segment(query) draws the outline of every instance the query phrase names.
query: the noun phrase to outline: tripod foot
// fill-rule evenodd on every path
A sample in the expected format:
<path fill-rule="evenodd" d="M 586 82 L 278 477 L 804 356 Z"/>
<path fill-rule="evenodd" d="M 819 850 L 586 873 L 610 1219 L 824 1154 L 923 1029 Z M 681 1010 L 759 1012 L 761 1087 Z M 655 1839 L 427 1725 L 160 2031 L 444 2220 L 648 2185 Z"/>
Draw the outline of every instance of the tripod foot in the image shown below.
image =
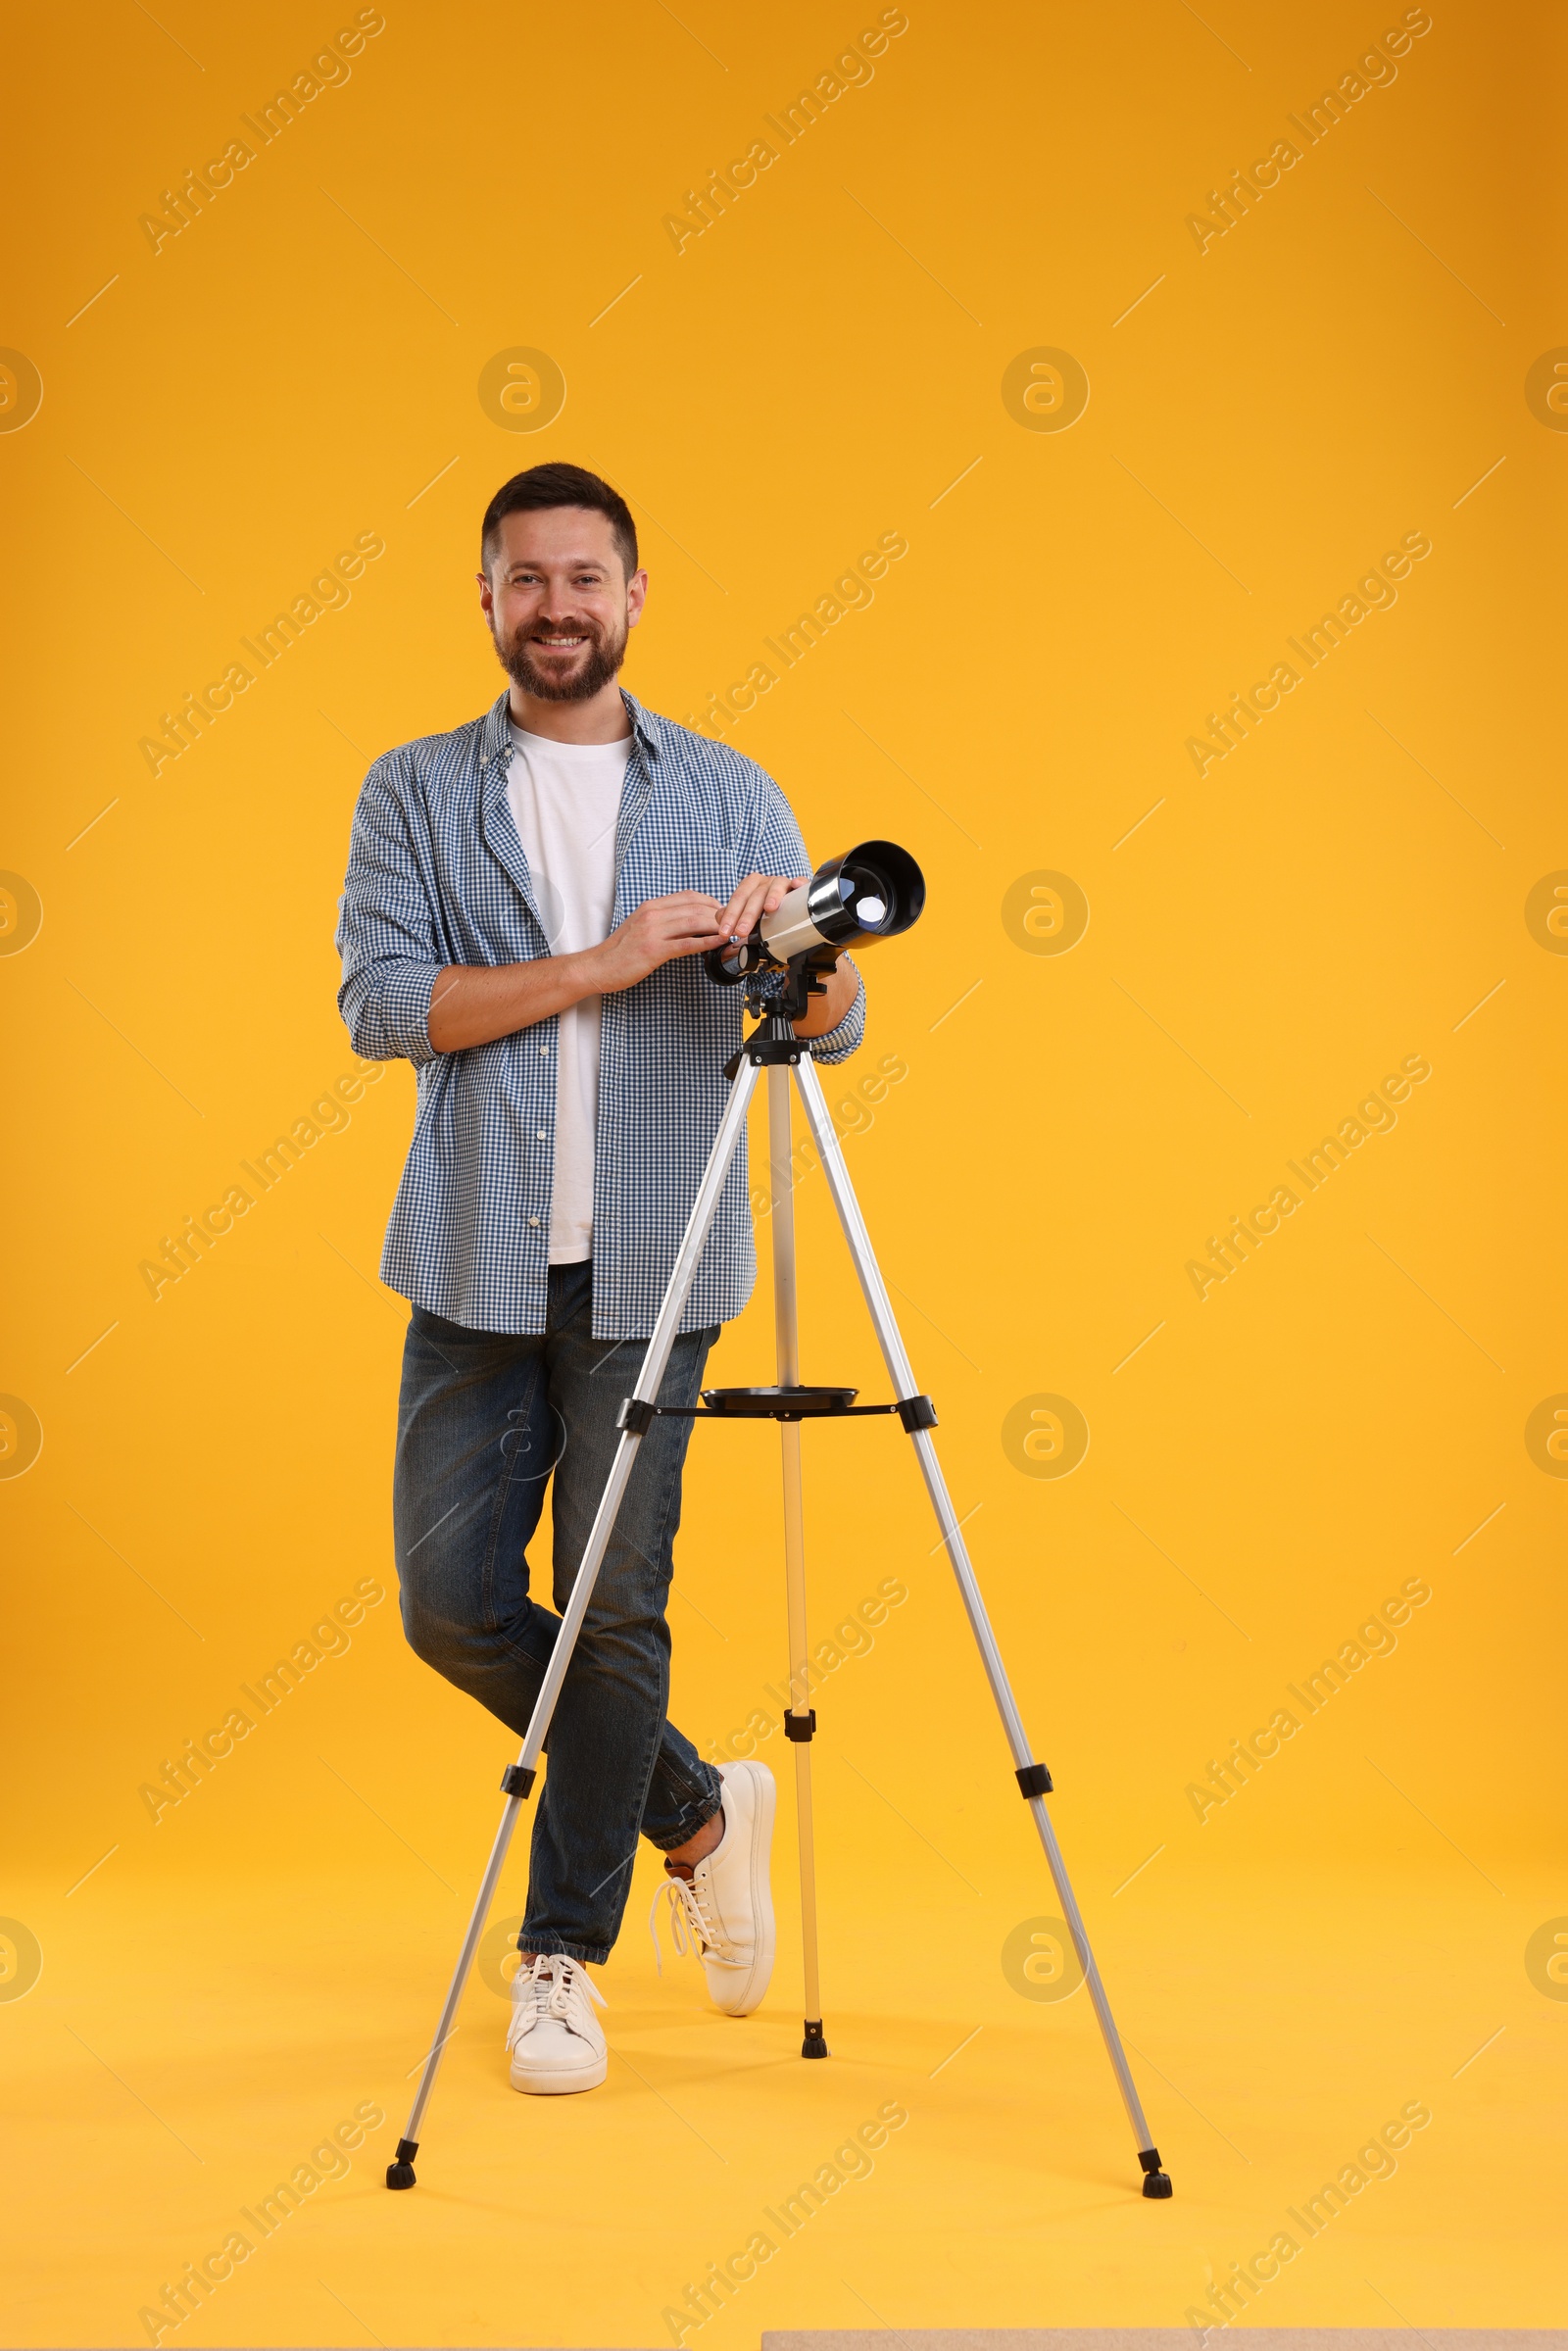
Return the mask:
<path fill-rule="evenodd" d="M 412 2159 L 417 2150 L 417 2142 L 403 2139 L 399 2141 L 396 2151 L 396 2159 L 386 2169 L 385 2183 L 388 2189 L 397 2190 L 412 2188 L 416 2182 Z"/>
<path fill-rule="evenodd" d="M 1142 2191 L 1145 2198 L 1157 2200 L 1170 2199 L 1174 2193 L 1170 2176 L 1161 2169 L 1157 2148 L 1151 2147 L 1140 2151 L 1139 2159 L 1145 2175 Z"/>
<path fill-rule="evenodd" d="M 822 2020 L 808 2020 L 805 2021 L 802 2056 L 806 2059 L 824 2059 L 830 2054 L 824 2037 Z"/>

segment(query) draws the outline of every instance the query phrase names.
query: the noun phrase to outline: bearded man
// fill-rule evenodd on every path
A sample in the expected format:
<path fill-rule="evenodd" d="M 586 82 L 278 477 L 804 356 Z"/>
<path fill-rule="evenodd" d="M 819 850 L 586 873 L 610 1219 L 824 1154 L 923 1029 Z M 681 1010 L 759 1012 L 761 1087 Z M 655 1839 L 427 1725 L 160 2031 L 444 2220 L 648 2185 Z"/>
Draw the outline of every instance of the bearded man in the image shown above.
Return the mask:
<path fill-rule="evenodd" d="M 339 931 L 342 1011 L 362 1056 L 412 1061 L 419 1093 L 413 1140 L 386 1239 L 381 1278 L 409 1300 L 392 1497 L 403 1623 L 415 1652 L 522 1737 L 559 1629 L 559 1616 L 531 1596 L 528 1549 L 550 1490 L 554 1609 L 564 1608 L 615 1450 L 619 1403 L 630 1392 L 728 1096 L 723 1066 L 741 1040 L 739 992 L 710 985 L 699 957 L 748 933 L 811 867 L 783 793 L 757 763 L 645 709 L 616 682 L 649 590 L 626 502 L 595 473 L 554 463 L 517 474 L 492 498 L 481 524 L 480 605 L 511 686 L 480 718 L 388 752 L 368 770 L 356 810 Z M 621 1924 L 639 1835 L 663 1852 L 667 1897 L 721 2011 L 745 2017 L 762 2000 L 774 1956 L 768 1862 L 775 1788 L 765 1764 L 710 1765 L 667 1718 L 670 1641 L 665 1616 L 689 1420 L 659 1418 L 645 1437 L 552 1722 L 508 2040 L 513 2086 L 536 2094 L 591 2089 L 606 2078 L 601 1993 L 586 1970 L 607 1960 Z M 658 1400 L 692 1407 L 718 1328 L 745 1305 L 755 1275 L 744 1141 L 730 1171 Z M 794 1028 L 820 1060 L 841 1060 L 861 1041 L 864 992 L 846 956 Z"/>

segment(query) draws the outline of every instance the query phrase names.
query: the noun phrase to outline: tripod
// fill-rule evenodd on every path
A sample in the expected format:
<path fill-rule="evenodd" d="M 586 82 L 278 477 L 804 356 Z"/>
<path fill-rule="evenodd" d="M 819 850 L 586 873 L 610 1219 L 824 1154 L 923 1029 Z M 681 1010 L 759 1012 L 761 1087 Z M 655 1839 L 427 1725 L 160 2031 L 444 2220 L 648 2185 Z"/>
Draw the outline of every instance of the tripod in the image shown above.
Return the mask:
<path fill-rule="evenodd" d="M 794 1749 L 799 1825 L 806 2017 L 803 2057 L 826 2058 L 818 1970 L 810 1758 L 815 1710 L 802 1704 L 809 1690 L 800 1431 L 803 1419 L 896 1412 L 911 1441 L 1013 1760 L 1015 1779 L 1032 1814 L 1135 2137 L 1146 2198 L 1169 2198 L 1173 2190 L 1151 2134 L 1044 1799 L 1054 1787 L 1047 1767 L 1033 1758 L 931 1440 L 937 1414 L 914 1379 L 809 1053 L 790 1024 L 804 1009 L 809 979 L 792 965 L 790 991 L 769 1010 L 748 990 L 749 1006 L 763 1016 L 725 1068 L 732 1087 L 635 1386 L 619 1410 L 620 1439 L 517 1759 L 501 1778 L 507 1801 L 405 2131 L 385 2178 L 389 2189 L 413 2187 L 420 2126 L 508 1852 L 518 1810 L 534 1787 L 538 1761 L 642 1440 L 658 1416 L 774 1418 L 781 1429 L 791 1701 L 783 1725 Z M 775 1388 L 707 1390 L 703 1409 L 659 1406 L 656 1398 L 759 1077 L 767 1069 L 777 1378 Z M 888 1405 L 857 1405 L 854 1391 L 800 1385 L 791 1159 L 791 1073 L 872 1320 L 896 1399 Z"/>

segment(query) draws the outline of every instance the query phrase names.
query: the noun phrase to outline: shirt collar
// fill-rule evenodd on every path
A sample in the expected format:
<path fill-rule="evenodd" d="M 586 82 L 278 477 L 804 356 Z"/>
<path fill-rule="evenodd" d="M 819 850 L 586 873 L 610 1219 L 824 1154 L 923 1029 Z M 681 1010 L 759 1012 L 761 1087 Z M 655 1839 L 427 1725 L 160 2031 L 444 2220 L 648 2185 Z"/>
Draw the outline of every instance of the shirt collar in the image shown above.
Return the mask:
<path fill-rule="evenodd" d="M 504 765 L 510 762 L 512 749 L 509 717 L 510 692 L 503 692 L 480 722 L 479 762 L 482 767 L 496 760 Z M 629 692 L 621 688 L 621 699 L 638 748 L 652 760 L 660 757 L 660 746 L 655 715 L 645 710 Z"/>

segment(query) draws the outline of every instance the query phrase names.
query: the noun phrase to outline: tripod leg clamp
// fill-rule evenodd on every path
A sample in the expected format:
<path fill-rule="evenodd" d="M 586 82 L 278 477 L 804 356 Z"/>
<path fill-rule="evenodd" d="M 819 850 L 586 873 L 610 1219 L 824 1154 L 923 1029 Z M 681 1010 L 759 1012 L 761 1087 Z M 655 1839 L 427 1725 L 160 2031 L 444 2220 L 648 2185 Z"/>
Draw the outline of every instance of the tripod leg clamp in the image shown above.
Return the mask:
<path fill-rule="evenodd" d="M 642 1436 L 646 1434 L 659 1414 L 659 1406 L 642 1398 L 632 1396 L 623 1399 L 619 1408 L 616 1425 L 621 1429 Z"/>
<path fill-rule="evenodd" d="M 511 1797 L 525 1798 L 529 1796 L 535 1784 L 536 1774 L 535 1769 L 514 1763 L 507 1767 L 501 1783 L 501 1789 Z"/>
<path fill-rule="evenodd" d="M 816 1713 L 814 1707 L 802 1712 L 786 1710 L 783 1716 L 783 1723 L 786 1739 L 792 1742 L 803 1743 L 809 1742 L 814 1735 L 816 1724 Z"/>
<path fill-rule="evenodd" d="M 1028 1800 L 1052 1792 L 1054 1784 L 1048 1768 L 1043 1763 L 1033 1763 L 1026 1767 L 1018 1768 L 1015 1774 L 1023 1796 Z"/>
<path fill-rule="evenodd" d="M 917 1431 L 937 1427 L 938 1419 L 931 1399 L 924 1394 L 897 1400 L 895 1408 L 906 1432 L 912 1435 Z"/>

